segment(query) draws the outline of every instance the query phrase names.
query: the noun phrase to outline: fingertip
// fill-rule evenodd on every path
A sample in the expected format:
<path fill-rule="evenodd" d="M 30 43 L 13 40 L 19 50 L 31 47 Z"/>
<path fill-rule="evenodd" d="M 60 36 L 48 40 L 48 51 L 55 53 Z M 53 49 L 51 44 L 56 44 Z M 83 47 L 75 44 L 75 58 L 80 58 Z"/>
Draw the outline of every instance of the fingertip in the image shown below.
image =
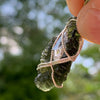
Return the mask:
<path fill-rule="evenodd" d="M 84 0 L 66 0 L 68 7 L 72 15 L 77 16 L 80 10 L 83 6 L 84 2 Z"/>
<path fill-rule="evenodd" d="M 97 44 L 100 44 L 100 10 L 94 9 L 95 8 L 92 8 L 88 9 L 89 10 L 85 13 L 84 18 L 82 17 L 78 17 L 77 22 L 77 26 L 78 30 L 82 37 L 89 41 L 93 42 Z"/>
<path fill-rule="evenodd" d="M 100 44 L 100 0 L 91 0 L 88 2 L 89 3 L 85 5 L 81 10 L 78 15 L 77 20 L 77 26 L 78 30 L 82 37 L 89 41 L 93 42 L 97 44 Z"/>

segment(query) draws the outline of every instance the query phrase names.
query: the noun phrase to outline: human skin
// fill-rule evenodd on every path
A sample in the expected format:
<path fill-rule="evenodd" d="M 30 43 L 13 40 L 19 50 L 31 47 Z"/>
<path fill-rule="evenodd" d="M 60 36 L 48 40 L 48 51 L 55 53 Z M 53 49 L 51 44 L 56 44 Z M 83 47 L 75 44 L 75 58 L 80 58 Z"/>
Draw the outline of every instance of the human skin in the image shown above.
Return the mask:
<path fill-rule="evenodd" d="M 77 28 L 81 36 L 85 39 L 91 42 L 98 44 L 100 44 L 100 0 L 90 0 L 85 6 L 84 4 L 84 0 L 66 0 L 67 4 L 69 9 L 72 14 L 72 15 L 77 16 Z"/>

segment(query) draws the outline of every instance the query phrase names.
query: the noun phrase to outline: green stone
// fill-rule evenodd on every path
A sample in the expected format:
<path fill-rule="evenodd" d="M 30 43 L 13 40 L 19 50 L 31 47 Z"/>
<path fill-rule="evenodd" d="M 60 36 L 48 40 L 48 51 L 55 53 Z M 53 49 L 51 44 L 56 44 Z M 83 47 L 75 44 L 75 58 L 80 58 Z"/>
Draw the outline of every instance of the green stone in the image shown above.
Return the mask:
<path fill-rule="evenodd" d="M 68 38 L 66 41 L 66 50 L 70 56 L 74 56 L 77 52 L 79 47 L 79 43 L 80 35 L 77 30 L 76 26 L 76 22 L 75 20 L 71 20 L 73 19 L 75 18 L 73 18 L 69 20 L 69 21 L 67 25 L 67 29 L 66 33 Z M 52 72 L 50 67 L 45 67 L 47 68 L 42 68 L 38 70 L 38 74 L 36 78 L 35 79 L 35 83 L 38 88 L 43 91 L 47 91 L 51 90 L 54 86 L 51 76 L 51 74 Z M 72 63 L 72 61 L 69 61 L 64 63 L 53 65 L 54 73 L 54 78 L 56 82 L 57 85 L 61 85 L 67 78 L 68 73 L 70 72 L 70 68 Z M 41 56 L 41 60 L 40 60 L 41 62 L 39 63 L 48 62 L 50 61 L 50 59 L 52 46 L 56 38 L 55 36 L 48 44 L 46 48 L 44 50 Z M 65 58 L 68 57 L 64 54 L 66 53 L 64 53 L 61 58 Z"/>

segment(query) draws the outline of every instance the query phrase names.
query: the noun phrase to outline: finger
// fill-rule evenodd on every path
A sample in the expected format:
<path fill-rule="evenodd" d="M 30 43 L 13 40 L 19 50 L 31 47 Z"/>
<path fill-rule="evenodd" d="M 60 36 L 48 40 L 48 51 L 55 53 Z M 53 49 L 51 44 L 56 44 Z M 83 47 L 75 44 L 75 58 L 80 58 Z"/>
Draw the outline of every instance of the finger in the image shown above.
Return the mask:
<path fill-rule="evenodd" d="M 78 15 L 77 22 L 77 26 L 78 30 L 82 37 L 90 41 L 95 43 L 100 44 L 100 0 L 90 0 L 90 2 L 87 2 L 89 3 L 85 5 L 81 10 Z"/>
<path fill-rule="evenodd" d="M 84 0 L 66 0 L 68 7 L 71 13 L 75 16 L 77 16 L 84 3 Z"/>

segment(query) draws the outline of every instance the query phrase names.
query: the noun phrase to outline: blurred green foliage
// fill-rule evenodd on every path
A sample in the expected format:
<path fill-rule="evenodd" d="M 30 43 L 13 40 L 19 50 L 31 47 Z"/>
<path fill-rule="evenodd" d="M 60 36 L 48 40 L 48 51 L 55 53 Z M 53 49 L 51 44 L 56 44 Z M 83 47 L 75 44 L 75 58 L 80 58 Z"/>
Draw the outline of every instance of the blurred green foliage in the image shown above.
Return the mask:
<path fill-rule="evenodd" d="M 36 88 L 34 83 L 34 79 L 37 73 L 36 68 L 39 61 L 40 56 L 43 49 L 48 42 L 51 37 L 56 35 L 62 30 L 68 19 L 70 15 L 71 14 L 67 13 L 68 10 L 66 4 L 64 0 L 11 0 L 1 0 L 0 3 L 0 100 L 100 100 L 100 76 L 99 78 L 100 72 L 100 46 L 98 45 L 89 45 L 87 49 L 83 50 L 81 53 L 81 57 L 82 57 L 86 60 L 90 58 L 92 59 L 93 64 L 90 66 L 88 66 L 89 60 L 87 63 L 87 67 L 83 62 L 79 64 L 75 64 L 70 73 L 66 82 L 64 82 L 64 88 L 60 89 L 56 89 L 56 88 L 53 89 L 49 92 L 45 93 L 41 91 Z"/>

